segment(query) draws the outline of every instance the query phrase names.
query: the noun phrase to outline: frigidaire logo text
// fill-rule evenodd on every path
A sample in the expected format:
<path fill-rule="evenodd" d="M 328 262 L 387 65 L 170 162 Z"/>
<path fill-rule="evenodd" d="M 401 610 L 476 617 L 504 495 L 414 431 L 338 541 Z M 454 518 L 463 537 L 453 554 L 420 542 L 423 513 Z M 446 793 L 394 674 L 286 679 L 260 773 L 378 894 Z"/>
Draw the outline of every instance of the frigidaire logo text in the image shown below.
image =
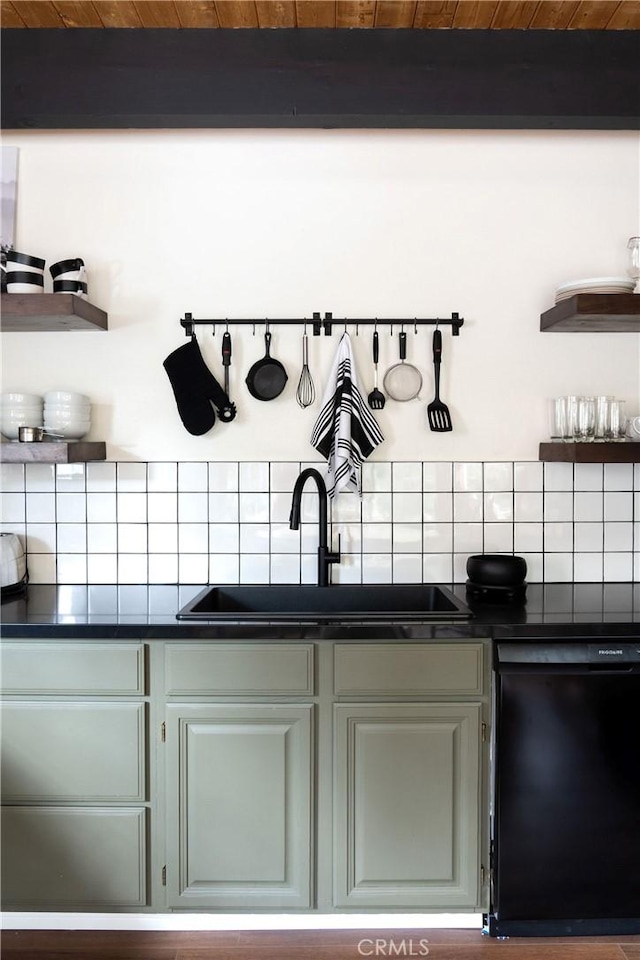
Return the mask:
<path fill-rule="evenodd" d="M 598 655 L 613 656 L 623 656 L 623 649 L 598 649 Z"/>
<path fill-rule="evenodd" d="M 358 942 L 358 952 L 361 957 L 426 957 L 429 953 L 428 940 L 424 939 L 415 940 L 411 939 L 387 939 L 378 938 L 374 939 L 363 939 Z"/>

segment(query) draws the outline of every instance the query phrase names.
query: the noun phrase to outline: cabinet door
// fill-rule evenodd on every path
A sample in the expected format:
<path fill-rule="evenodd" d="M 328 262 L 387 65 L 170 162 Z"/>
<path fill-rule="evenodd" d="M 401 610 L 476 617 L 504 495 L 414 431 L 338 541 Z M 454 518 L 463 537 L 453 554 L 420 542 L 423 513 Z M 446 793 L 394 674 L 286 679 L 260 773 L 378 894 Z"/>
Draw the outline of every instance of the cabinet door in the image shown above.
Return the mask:
<path fill-rule="evenodd" d="M 172 705 L 167 708 L 168 826 L 168 906 L 189 908 L 210 907 L 307 907 L 311 905 L 312 835 L 311 748 L 312 706 L 308 705 Z"/>
<path fill-rule="evenodd" d="M 476 907 L 479 894 L 479 814 L 480 704 L 399 704 L 335 705 L 336 776 L 334 802 L 334 902 L 337 907 L 440 908 Z"/>

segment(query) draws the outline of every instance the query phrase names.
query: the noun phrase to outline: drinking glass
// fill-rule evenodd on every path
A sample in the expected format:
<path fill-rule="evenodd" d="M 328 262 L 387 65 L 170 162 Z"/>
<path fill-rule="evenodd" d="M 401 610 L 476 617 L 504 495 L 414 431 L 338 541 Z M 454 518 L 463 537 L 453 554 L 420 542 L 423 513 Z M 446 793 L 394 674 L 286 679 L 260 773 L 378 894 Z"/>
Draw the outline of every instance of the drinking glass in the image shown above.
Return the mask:
<path fill-rule="evenodd" d="M 627 246 L 628 255 L 627 268 L 627 272 L 630 278 L 636 281 L 636 287 L 640 276 L 640 236 L 629 238 Z"/>
<path fill-rule="evenodd" d="M 625 402 L 619 400 L 611 399 L 608 404 L 608 410 L 605 427 L 605 440 L 619 442 L 625 439 L 626 427 Z"/>
<path fill-rule="evenodd" d="M 567 408 L 566 397 L 557 397 L 549 400 L 549 433 L 551 441 L 563 441 L 567 435 Z"/>
<path fill-rule="evenodd" d="M 574 440 L 580 442 L 590 442 L 594 440 L 595 436 L 596 410 L 596 404 L 595 397 L 579 397 L 577 405 L 577 414 L 574 431 Z"/>
<path fill-rule="evenodd" d="M 596 413 L 595 436 L 595 441 L 604 441 L 607 437 L 607 433 L 610 416 L 610 404 L 615 398 L 612 396 L 598 396 L 596 399 Z"/>
<path fill-rule="evenodd" d="M 568 395 L 563 398 L 565 403 L 565 418 L 563 436 L 564 442 L 574 442 L 577 426 L 579 405 L 581 397 L 574 395 Z"/>

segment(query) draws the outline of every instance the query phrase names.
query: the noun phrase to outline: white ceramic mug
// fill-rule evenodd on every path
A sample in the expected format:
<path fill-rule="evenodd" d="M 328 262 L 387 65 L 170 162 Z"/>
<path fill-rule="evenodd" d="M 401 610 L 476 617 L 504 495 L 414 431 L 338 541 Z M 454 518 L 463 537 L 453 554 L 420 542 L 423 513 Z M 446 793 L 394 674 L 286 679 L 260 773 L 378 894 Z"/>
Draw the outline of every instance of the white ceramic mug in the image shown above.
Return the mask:
<path fill-rule="evenodd" d="M 7 293 L 19 294 L 30 293 L 44 293 L 44 275 L 31 271 L 8 271 L 6 275 L 6 283 Z"/>
<path fill-rule="evenodd" d="M 86 270 L 84 262 L 80 257 L 56 262 L 50 266 L 50 271 L 53 282 L 53 293 L 73 293 L 86 297 L 87 293 Z"/>
<path fill-rule="evenodd" d="M 43 277 L 45 265 L 45 260 L 37 257 L 13 250 L 9 250 L 6 254 L 6 268 L 7 272 L 17 272 L 34 273 Z"/>

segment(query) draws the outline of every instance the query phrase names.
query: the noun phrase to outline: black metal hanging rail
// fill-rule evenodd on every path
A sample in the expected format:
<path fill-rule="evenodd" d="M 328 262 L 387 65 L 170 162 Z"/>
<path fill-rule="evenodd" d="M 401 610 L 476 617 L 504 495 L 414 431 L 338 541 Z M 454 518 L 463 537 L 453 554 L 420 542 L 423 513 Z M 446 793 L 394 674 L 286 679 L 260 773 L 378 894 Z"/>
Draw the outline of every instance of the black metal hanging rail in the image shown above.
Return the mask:
<path fill-rule="evenodd" d="M 453 312 L 449 318 L 366 318 L 362 319 L 352 318 L 335 318 L 331 312 L 325 312 L 324 317 L 318 312 L 314 312 L 311 318 L 293 319 L 264 318 L 260 319 L 235 319 L 229 318 L 207 319 L 194 318 L 191 313 L 187 313 L 179 320 L 187 336 L 192 336 L 194 326 L 201 325 L 220 325 L 225 326 L 232 325 L 251 326 L 255 328 L 257 324 L 298 325 L 308 324 L 312 327 L 314 336 L 320 336 L 323 331 L 326 337 L 331 335 L 333 325 L 356 326 L 363 325 L 386 326 L 412 326 L 416 327 L 428 325 L 437 326 L 452 326 L 452 335 L 458 336 L 464 321 L 457 312 Z"/>

